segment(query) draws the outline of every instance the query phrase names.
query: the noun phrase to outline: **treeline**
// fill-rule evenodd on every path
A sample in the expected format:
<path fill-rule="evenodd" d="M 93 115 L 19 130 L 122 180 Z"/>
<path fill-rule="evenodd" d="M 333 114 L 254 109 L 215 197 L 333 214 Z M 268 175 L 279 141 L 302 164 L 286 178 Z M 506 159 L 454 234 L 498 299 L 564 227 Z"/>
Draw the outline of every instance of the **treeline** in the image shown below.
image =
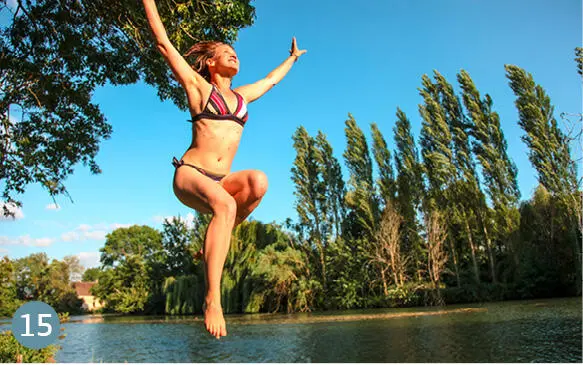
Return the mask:
<path fill-rule="evenodd" d="M 419 90 L 422 102 L 419 106 L 422 128 L 417 142 L 412 133 L 410 120 L 401 109 L 397 110 L 393 134 L 395 149 L 391 151 L 377 124 L 371 124 L 371 145 L 352 115 L 345 122 L 346 148 L 342 155 L 349 174 L 346 182 L 332 147 L 321 130 L 314 138 L 301 126 L 292 136 L 296 157 L 291 172 L 295 187 L 295 206 L 299 218 L 297 222 L 288 221 L 282 226 L 254 221 L 244 223 L 235 230 L 223 277 L 223 305 L 226 312 L 298 311 L 383 306 L 405 306 L 572 295 L 581 294 L 581 194 L 569 145 L 572 139 L 559 128 L 549 97 L 527 72 L 515 66 L 506 66 L 510 86 L 516 95 L 516 104 L 530 160 L 538 174 L 539 185 L 531 199 L 521 202 L 517 182 L 517 169 L 507 152 L 507 144 L 490 96 L 480 94 L 468 73 L 463 70 L 456 76 L 462 95 L 455 94 L 453 85 L 436 71 L 432 78 L 424 76 Z M 180 219 L 165 222 L 161 233 L 147 226 L 118 229 L 109 235 L 101 257 L 103 268 L 94 294 L 106 300 L 108 310 L 119 312 L 163 312 L 173 314 L 199 312 L 204 294 L 204 274 L 198 252 L 202 246 L 208 216 L 197 215 L 191 228 Z"/>
<path fill-rule="evenodd" d="M 36 253 L 20 259 L 11 260 L 7 257 L 0 258 L 0 317 L 11 317 L 22 304 L 29 301 L 42 301 L 50 305 L 59 313 L 69 313 L 74 314 L 81 313 L 82 300 L 78 298 L 76 292 L 71 283 L 71 277 L 75 274 L 79 275 L 84 271 L 77 256 L 67 256 L 60 260 L 53 259 L 51 262 L 45 253 Z"/>
<path fill-rule="evenodd" d="M 391 151 L 378 125 L 371 123 L 371 145 L 351 114 L 345 122 L 346 148 L 342 155 L 349 174 L 346 182 L 329 141 L 321 131 L 313 138 L 302 126 L 292 135 L 296 157 L 291 170 L 298 221 L 287 220 L 284 225 L 248 221 L 235 228 L 223 276 L 223 307 L 226 313 L 245 313 L 421 305 L 573 295 L 581 295 L 581 191 L 569 145 L 572 138 L 560 129 L 549 97 L 527 72 L 515 66 L 505 66 L 510 86 L 516 95 L 519 124 L 540 184 L 531 198 L 521 202 L 517 182 L 517 169 L 507 152 L 507 143 L 490 95 L 481 95 L 467 72 L 462 70 L 456 77 L 462 94 L 457 96 L 452 85 L 438 72 L 422 78 L 419 109 L 422 125 L 418 141 L 413 137 L 409 116 L 397 108 L 393 133 L 395 149 Z M 185 314 L 200 312 L 204 296 L 204 273 L 200 253 L 209 216 L 197 214 L 191 223 L 177 217 L 164 222 L 161 231 L 147 226 L 120 228 L 107 235 L 101 254 L 101 267 L 85 271 L 84 280 L 98 281 L 91 291 L 105 303 L 104 311 L 123 313 L 152 313 Z M 70 283 L 66 284 L 74 264 L 54 260 L 50 265 L 44 253 L 13 261 L 5 258 L 1 265 L 0 299 L 15 309 L 20 301 L 36 299 L 45 301 L 62 311 L 74 312 Z"/>
<path fill-rule="evenodd" d="M 199 252 L 203 245 L 204 235 L 210 216 L 196 215 L 193 222 L 186 222 L 179 218 L 165 220 L 162 232 L 148 226 L 137 226 L 117 229 L 107 236 L 105 245 L 101 250 L 101 268 L 86 272 L 85 279 L 99 280 L 91 291 L 106 303 L 104 310 L 122 313 L 154 313 L 183 314 L 200 312 L 205 293 L 205 282 L 203 264 Z M 253 221 L 241 223 L 234 231 L 223 275 L 222 290 L 223 310 L 228 313 L 241 312 L 250 313 L 285 310 L 304 311 L 313 309 L 315 291 L 311 287 L 317 288 L 320 284 L 311 276 L 308 256 L 297 245 L 292 236 L 277 225 Z"/>
<path fill-rule="evenodd" d="M 301 126 L 293 135 L 296 158 L 292 170 L 299 221 L 295 226 L 299 241 L 310 259 L 310 270 L 318 276 L 323 292 L 317 307 L 349 308 L 373 306 L 452 303 L 466 301 L 514 299 L 547 296 L 581 294 L 581 191 L 569 145 L 575 136 L 568 136 L 559 128 L 549 96 L 523 68 L 507 65 L 506 75 L 515 94 L 520 126 L 524 131 L 523 141 L 529 149 L 529 159 L 537 172 L 539 184 L 532 198 L 521 203 L 517 180 L 517 169 L 507 152 L 507 143 L 490 95 L 481 95 L 468 73 L 462 69 L 456 79 L 462 94 L 456 94 L 453 85 L 436 70 L 432 78 L 424 74 L 419 92 L 422 100 L 419 109 L 422 125 L 419 139 L 415 141 L 408 116 L 397 107 L 393 133 L 395 149 L 391 152 L 377 124 L 371 123 L 371 145 L 351 114 L 345 122 L 346 148 L 342 156 L 349 172 L 348 181 L 344 181 L 339 162 L 325 136 L 320 130 L 314 138 Z"/>

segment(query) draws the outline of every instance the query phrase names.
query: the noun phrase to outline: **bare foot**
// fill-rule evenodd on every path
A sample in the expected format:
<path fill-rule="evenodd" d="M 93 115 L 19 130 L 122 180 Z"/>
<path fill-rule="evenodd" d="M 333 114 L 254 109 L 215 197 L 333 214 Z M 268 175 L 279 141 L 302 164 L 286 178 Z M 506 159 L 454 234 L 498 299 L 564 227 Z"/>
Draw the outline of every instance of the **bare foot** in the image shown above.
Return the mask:
<path fill-rule="evenodd" d="M 204 321 L 206 329 L 210 334 L 218 339 L 223 336 L 227 336 L 226 325 L 221 306 L 216 304 L 213 302 L 206 302 L 203 306 L 204 317 Z"/>

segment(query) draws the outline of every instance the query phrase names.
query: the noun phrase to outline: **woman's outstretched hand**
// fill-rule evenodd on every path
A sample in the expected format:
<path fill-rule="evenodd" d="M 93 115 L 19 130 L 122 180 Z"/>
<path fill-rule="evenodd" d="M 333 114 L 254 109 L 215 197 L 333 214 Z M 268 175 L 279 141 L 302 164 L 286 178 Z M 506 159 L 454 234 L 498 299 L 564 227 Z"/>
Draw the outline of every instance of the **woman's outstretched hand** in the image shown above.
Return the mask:
<path fill-rule="evenodd" d="M 296 38 L 294 37 L 292 37 L 292 42 L 290 52 L 290 56 L 294 56 L 297 58 L 298 58 L 302 55 L 308 51 L 306 50 L 299 50 L 297 46 Z"/>

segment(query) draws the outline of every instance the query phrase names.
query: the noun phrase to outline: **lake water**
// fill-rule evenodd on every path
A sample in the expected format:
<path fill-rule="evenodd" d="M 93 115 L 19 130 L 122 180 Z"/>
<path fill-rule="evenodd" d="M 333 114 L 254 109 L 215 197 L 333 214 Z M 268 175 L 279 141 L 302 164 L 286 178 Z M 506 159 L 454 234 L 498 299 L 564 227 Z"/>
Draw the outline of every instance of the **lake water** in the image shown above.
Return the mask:
<path fill-rule="evenodd" d="M 56 355 L 57 362 L 488 362 L 582 362 L 582 298 L 566 298 L 525 301 L 516 301 L 430 308 L 388 309 L 284 315 L 251 315 L 227 316 L 228 336 L 218 341 L 205 332 L 201 317 L 80 316 L 71 318 L 71 322 L 64 325 L 66 338 L 58 342 L 63 347 Z"/>

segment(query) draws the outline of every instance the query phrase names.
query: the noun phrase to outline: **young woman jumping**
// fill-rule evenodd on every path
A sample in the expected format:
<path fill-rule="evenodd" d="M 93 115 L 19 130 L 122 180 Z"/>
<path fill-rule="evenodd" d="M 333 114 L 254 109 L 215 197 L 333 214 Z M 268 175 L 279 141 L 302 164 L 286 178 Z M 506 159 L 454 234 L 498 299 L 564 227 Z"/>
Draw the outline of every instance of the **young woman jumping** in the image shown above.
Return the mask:
<path fill-rule="evenodd" d="M 220 42 L 202 42 L 195 45 L 184 55 L 193 57 L 195 61 L 191 66 L 170 42 L 160 18 L 154 0 L 142 0 L 150 27 L 155 37 L 158 49 L 167 62 L 176 78 L 185 90 L 192 119 L 192 143 L 180 160 L 174 158 L 175 171 L 173 185 L 174 193 L 183 204 L 200 212 L 213 214 L 207 229 L 203 250 L 206 281 L 206 294 L 203 306 L 205 328 L 209 333 L 217 338 L 228 335 L 221 305 L 220 285 L 224 263 L 228 252 L 232 230 L 249 216 L 258 205 L 266 192 L 268 184 L 266 175 L 260 170 L 229 171 L 238 147 L 244 126 L 248 119 L 247 104 L 255 101 L 283 79 L 294 63 L 307 50 L 299 50 L 293 37 L 289 57 L 264 78 L 252 84 L 231 89 L 232 78 L 239 72 L 239 61 L 233 47 Z"/>

